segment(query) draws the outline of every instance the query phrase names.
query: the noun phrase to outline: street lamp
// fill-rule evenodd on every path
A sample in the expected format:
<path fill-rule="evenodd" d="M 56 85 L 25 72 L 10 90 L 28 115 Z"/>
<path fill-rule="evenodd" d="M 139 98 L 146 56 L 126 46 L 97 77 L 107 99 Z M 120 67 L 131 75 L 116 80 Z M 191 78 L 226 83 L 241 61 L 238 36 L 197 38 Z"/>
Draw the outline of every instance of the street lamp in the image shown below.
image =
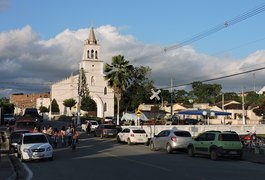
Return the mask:
<path fill-rule="evenodd" d="M 209 126 L 209 118 L 215 116 L 215 113 L 213 111 L 207 110 L 205 110 L 201 113 L 205 116 L 207 116 L 207 123 Z"/>

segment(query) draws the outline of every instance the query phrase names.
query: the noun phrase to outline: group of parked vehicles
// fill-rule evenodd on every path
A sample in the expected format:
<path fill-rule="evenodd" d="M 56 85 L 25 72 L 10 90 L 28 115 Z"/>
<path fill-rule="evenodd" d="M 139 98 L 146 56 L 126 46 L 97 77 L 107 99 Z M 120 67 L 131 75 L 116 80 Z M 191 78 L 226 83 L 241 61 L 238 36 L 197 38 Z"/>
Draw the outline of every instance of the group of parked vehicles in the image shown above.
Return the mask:
<path fill-rule="evenodd" d="M 148 145 L 151 151 L 164 150 L 168 153 L 172 153 L 173 151 L 184 150 L 188 151 L 188 155 L 192 157 L 196 155 L 208 155 L 212 160 L 216 160 L 222 157 L 233 157 L 241 159 L 243 154 L 243 148 L 252 145 L 255 141 L 256 143 L 261 142 L 254 132 L 240 137 L 235 131 L 207 131 L 200 134 L 197 137 L 193 138 L 189 131 L 181 130 L 177 130 L 176 128 L 163 130 L 151 138 L 149 138 L 144 128 L 131 126 L 122 128 L 114 124 L 108 123 L 101 124 L 97 121 L 91 120 L 81 125 L 82 130 L 87 131 L 88 125 L 90 128 L 90 133 L 95 136 L 102 138 L 112 137 L 116 139 L 118 143 L 127 143 L 128 145 L 137 144 L 143 144 Z M 18 152 L 18 156 L 22 161 L 26 160 L 44 158 L 53 159 L 53 148 L 50 144 L 48 139 L 43 133 L 32 133 L 33 128 L 36 127 L 36 121 L 26 120 L 17 120 L 10 136 L 10 152 Z"/>

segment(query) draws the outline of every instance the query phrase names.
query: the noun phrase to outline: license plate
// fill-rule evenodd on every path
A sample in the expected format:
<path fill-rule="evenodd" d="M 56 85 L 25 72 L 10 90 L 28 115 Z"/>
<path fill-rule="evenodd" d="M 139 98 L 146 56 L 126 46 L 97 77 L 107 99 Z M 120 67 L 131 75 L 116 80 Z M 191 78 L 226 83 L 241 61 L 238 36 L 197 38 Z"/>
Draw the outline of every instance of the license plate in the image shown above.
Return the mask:
<path fill-rule="evenodd" d="M 41 157 L 44 157 L 44 154 L 37 153 L 32 155 L 34 156 L 32 157 L 39 157 L 37 158 Z"/>
<path fill-rule="evenodd" d="M 113 133 L 108 133 L 108 135 L 113 135 Z"/>

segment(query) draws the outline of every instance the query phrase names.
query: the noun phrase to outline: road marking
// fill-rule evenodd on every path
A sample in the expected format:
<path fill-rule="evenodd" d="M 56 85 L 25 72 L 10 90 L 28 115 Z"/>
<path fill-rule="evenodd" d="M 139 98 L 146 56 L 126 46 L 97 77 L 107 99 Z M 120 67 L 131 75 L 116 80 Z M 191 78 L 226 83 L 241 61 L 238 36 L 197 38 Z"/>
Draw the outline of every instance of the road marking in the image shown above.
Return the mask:
<path fill-rule="evenodd" d="M 33 174 L 31 170 L 29 168 L 25 163 L 22 163 L 23 166 L 27 172 L 27 175 L 26 180 L 31 180 L 33 176 Z"/>

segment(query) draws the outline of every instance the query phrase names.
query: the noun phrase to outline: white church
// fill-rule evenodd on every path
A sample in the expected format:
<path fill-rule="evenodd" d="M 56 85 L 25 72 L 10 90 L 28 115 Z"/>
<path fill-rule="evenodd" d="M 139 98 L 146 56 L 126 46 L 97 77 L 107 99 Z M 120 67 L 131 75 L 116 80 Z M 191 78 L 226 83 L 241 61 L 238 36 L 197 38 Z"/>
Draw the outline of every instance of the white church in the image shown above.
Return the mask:
<path fill-rule="evenodd" d="M 107 86 L 107 81 L 104 80 L 104 72 L 103 68 L 104 64 L 103 60 L 101 60 L 100 51 L 100 46 L 97 41 L 95 36 L 93 27 L 91 27 L 88 38 L 84 42 L 82 59 L 79 65 L 80 69 L 83 68 L 86 76 L 89 93 L 90 97 L 94 100 L 97 106 L 97 117 L 101 117 L 114 116 L 114 94 L 112 89 Z M 63 80 L 62 80 L 51 85 L 51 100 L 55 99 L 59 106 L 60 111 L 60 115 L 68 115 L 77 112 L 77 108 L 73 108 L 71 113 L 68 107 L 67 109 L 63 104 L 63 100 L 73 98 L 78 102 L 78 84 L 79 74 L 77 75 L 72 75 Z"/>

